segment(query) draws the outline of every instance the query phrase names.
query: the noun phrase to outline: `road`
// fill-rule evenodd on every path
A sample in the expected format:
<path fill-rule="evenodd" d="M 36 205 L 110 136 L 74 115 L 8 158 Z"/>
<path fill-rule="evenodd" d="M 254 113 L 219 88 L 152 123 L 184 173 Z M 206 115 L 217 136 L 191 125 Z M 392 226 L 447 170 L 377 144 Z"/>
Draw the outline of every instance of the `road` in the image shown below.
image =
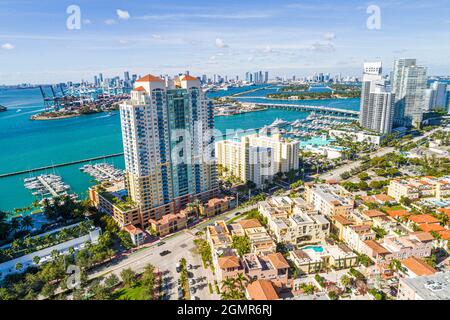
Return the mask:
<path fill-rule="evenodd" d="M 221 299 L 216 293 L 210 294 L 207 282 L 211 283 L 214 289 L 214 278 L 211 271 L 203 269 L 202 262 L 200 256 L 193 253 L 194 245 L 193 241 L 196 237 L 195 234 L 218 220 L 227 220 L 235 216 L 236 212 L 246 212 L 256 208 L 256 204 L 243 208 L 237 208 L 199 224 L 189 229 L 186 229 L 165 238 L 163 245 L 154 244 L 150 246 L 142 248 L 124 257 L 119 261 L 114 261 L 88 275 L 89 279 L 92 279 L 108 275 L 113 273 L 120 277 L 120 273 L 123 269 L 130 268 L 136 272 L 141 272 L 148 263 L 152 264 L 164 274 L 163 278 L 164 292 L 168 295 L 169 299 L 178 299 L 178 284 L 179 274 L 176 270 L 176 265 L 182 257 L 187 260 L 187 265 L 191 264 L 193 267 L 190 271 L 193 275 L 195 291 L 194 295 L 202 300 Z M 169 254 L 162 256 L 159 254 L 166 250 L 170 250 Z"/>
<path fill-rule="evenodd" d="M 323 174 L 319 176 L 320 179 L 329 180 L 334 180 L 339 181 L 343 179 L 339 176 L 344 172 L 348 172 L 353 169 L 359 167 L 362 163 L 362 161 L 358 160 L 342 166 L 333 170 L 332 172 L 328 172 Z M 391 152 L 397 150 L 393 147 L 385 147 L 380 149 L 368 155 L 371 158 L 384 155 Z M 402 145 L 412 142 L 416 142 L 421 139 L 425 138 L 431 135 L 438 130 L 442 128 L 438 127 L 428 132 L 421 136 L 416 137 L 411 140 L 407 141 Z"/>

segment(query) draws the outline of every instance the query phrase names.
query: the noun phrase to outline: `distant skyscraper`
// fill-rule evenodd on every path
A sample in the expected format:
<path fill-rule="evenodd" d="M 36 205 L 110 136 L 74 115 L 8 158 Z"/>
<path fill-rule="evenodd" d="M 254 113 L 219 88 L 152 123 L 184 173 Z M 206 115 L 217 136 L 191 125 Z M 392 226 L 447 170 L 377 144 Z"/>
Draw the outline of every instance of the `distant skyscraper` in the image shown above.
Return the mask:
<path fill-rule="evenodd" d="M 416 59 L 399 59 L 394 62 L 394 69 L 391 77 L 392 89 L 395 94 L 395 109 L 394 124 L 398 126 L 420 126 L 422 121 L 423 111 L 426 107 L 424 98 L 426 87 L 426 68 L 421 66 L 416 66 Z"/>
<path fill-rule="evenodd" d="M 265 71 L 264 78 L 264 83 L 268 83 L 269 77 L 269 72 L 267 71 Z"/>
<path fill-rule="evenodd" d="M 362 127 L 384 134 L 389 134 L 392 129 L 394 109 L 394 96 L 387 88 L 384 80 L 382 76 L 382 62 L 370 62 L 368 63 L 364 63 L 361 96 L 359 121 Z"/>
<path fill-rule="evenodd" d="M 120 105 L 120 111 L 125 163 L 126 184 L 130 197 L 138 207 L 143 225 L 147 227 L 149 219 L 158 219 L 165 214 L 177 212 L 196 197 L 205 201 L 216 195 L 218 186 L 213 134 L 214 124 L 214 112 L 212 103 L 207 99 L 202 90 L 199 79 L 185 74 L 167 85 L 163 79 L 150 74 L 136 81 L 130 100 Z"/>
<path fill-rule="evenodd" d="M 99 80 L 100 84 L 103 84 L 103 74 L 101 73 L 99 73 Z"/>
<path fill-rule="evenodd" d="M 440 108 L 445 109 L 446 105 L 447 84 L 443 82 L 436 81 L 432 83 L 430 88 L 433 90 L 433 98 L 432 102 L 431 109 Z"/>

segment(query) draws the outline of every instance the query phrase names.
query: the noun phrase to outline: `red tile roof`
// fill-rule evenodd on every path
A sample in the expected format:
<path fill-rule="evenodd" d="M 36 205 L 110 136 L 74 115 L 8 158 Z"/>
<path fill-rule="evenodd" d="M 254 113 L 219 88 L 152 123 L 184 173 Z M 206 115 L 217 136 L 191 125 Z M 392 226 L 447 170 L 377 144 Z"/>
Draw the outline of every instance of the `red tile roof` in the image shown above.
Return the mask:
<path fill-rule="evenodd" d="M 364 244 L 375 252 L 375 253 L 380 254 L 387 254 L 391 252 L 385 248 L 376 241 L 374 240 L 367 240 L 363 242 L 366 243 Z"/>
<path fill-rule="evenodd" d="M 282 254 L 278 252 L 279 253 L 276 253 L 268 254 L 267 257 L 275 268 L 278 269 L 282 269 L 289 268 L 289 264 L 288 263 Z"/>
<path fill-rule="evenodd" d="M 238 222 L 240 226 L 244 229 L 253 228 L 261 227 L 262 226 L 260 222 L 256 219 L 245 219 L 247 220 L 242 220 Z"/>
<path fill-rule="evenodd" d="M 136 82 L 164 82 L 164 80 L 158 77 L 154 76 L 150 74 L 147 75 L 137 80 Z"/>
<path fill-rule="evenodd" d="M 401 261 L 402 265 L 415 274 L 415 275 L 420 276 L 432 275 L 432 274 L 436 273 L 436 270 L 430 266 L 425 262 L 424 261 L 413 256 L 407 259 Z"/>
<path fill-rule="evenodd" d="M 198 78 L 188 75 L 183 75 L 181 78 L 182 81 L 191 81 L 198 80 Z"/>
<path fill-rule="evenodd" d="M 442 231 L 441 231 L 436 232 L 440 235 L 443 240 L 450 240 L 450 230 L 444 230 Z"/>
<path fill-rule="evenodd" d="M 419 227 L 422 231 L 429 232 L 433 231 L 440 232 L 438 231 L 443 231 L 447 230 L 445 228 L 438 224 L 420 224 Z"/>
<path fill-rule="evenodd" d="M 414 215 L 409 217 L 408 219 L 413 222 L 419 224 L 438 224 L 439 222 L 439 220 L 429 214 L 417 214 L 419 215 Z"/>
<path fill-rule="evenodd" d="M 138 87 L 133 89 L 133 91 L 146 91 L 144 87 L 140 86 Z"/>
<path fill-rule="evenodd" d="M 374 209 L 370 210 L 367 210 L 363 211 L 363 215 L 364 214 L 370 218 L 382 216 L 386 216 L 386 214 L 378 210 Z"/>
<path fill-rule="evenodd" d="M 224 257 L 219 257 L 218 262 L 219 265 L 221 269 L 238 268 L 240 265 L 239 258 L 236 256 L 222 256 Z"/>
<path fill-rule="evenodd" d="M 274 286 L 271 281 L 267 280 L 257 280 L 247 285 L 247 291 L 249 295 L 251 300 L 275 300 L 279 299 L 279 297 L 275 290 Z"/>
<path fill-rule="evenodd" d="M 131 234 L 139 234 L 144 232 L 140 229 L 130 224 L 128 225 L 127 225 L 123 227 L 125 231 L 126 231 Z"/>
<path fill-rule="evenodd" d="M 410 212 L 406 210 L 401 209 L 399 210 L 386 210 L 386 213 L 390 216 L 394 218 L 406 216 L 411 215 L 411 213 Z"/>

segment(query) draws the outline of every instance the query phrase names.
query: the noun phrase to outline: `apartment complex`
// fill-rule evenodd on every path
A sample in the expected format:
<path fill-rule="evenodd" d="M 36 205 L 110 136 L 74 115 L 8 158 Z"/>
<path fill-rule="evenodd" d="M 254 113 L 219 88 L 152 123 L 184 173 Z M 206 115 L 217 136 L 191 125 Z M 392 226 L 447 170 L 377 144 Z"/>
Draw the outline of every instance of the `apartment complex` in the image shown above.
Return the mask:
<path fill-rule="evenodd" d="M 298 170 L 299 166 L 299 142 L 286 139 L 279 134 L 266 135 L 264 134 L 253 134 L 234 139 L 220 141 L 216 143 L 217 163 L 227 169 L 228 173 L 239 178 L 243 181 L 252 181 L 259 187 L 272 180 L 273 176 L 279 172 L 283 173 L 292 170 Z"/>
<path fill-rule="evenodd" d="M 329 235 L 330 227 L 330 222 L 322 215 L 321 215 L 309 205 L 301 198 L 292 199 L 288 197 L 274 197 L 259 203 L 259 211 L 267 220 L 267 225 L 272 235 L 277 242 L 288 243 L 296 245 L 300 245 L 304 242 L 315 243 L 323 241 Z"/>
<path fill-rule="evenodd" d="M 394 104 L 395 96 L 386 85 L 385 81 L 382 76 L 382 62 L 372 62 L 370 63 L 364 63 L 360 108 L 360 116 L 359 121 L 362 127 L 375 131 L 382 134 L 389 134 L 392 129 L 394 114 Z"/>
<path fill-rule="evenodd" d="M 391 77 L 392 90 L 395 95 L 395 108 L 394 123 L 398 126 L 420 126 L 423 118 L 423 112 L 425 108 L 425 91 L 427 87 L 426 80 L 426 68 L 416 64 L 416 59 L 399 59 L 394 62 L 394 68 Z"/>
<path fill-rule="evenodd" d="M 425 232 L 417 232 L 402 236 L 395 235 L 387 236 L 379 241 L 373 240 L 368 240 L 364 242 L 365 245 L 360 252 L 369 256 L 379 264 L 385 263 L 390 261 L 393 259 L 403 260 L 412 257 L 422 258 L 429 257 L 431 254 L 434 238 L 429 234 Z"/>
<path fill-rule="evenodd" d="M 350 248 L 343 244 L 337 245 L 308 246 L 298 250 L 290 251 L 290 259 L 303 274 L 308 274 L 321 272 L 323 270 L 328 267 L 332 267 L 336 269 L 348 268 L 356 266 L 358 263 L 358 256 Z"/>
<path fill-rule="evenodd" d="M 447 176 L 439 178 L 428 176 L 427 177 L 403 179 L 397 179 L 391 180 L 388 189 L 388 195 L 398 201 L 403 197 L 413 200 L 428 197 L 433 197 L 439 200 L 450 197 L 450 176 Z"/>
<path fill-rule="evenodd" d="M 350 193 L 341 186 L 337 184 L 305 184 L 306 198 L 307 203 L 312 205 L 314 209 L 325 216 L 332 217 L 336 215 L 340 215 L 346 217 L 352 213 L 354 206 L 354 201 Z"/>
<path fill-rule="evenodd" d="M 151 218 L 157 220 L 166 214 L 177 213 L 189 202 L 196 198 L 206 201 L 215 196 L 218 188 L 213 135 L 214 116 L 212 103 L 207 99 L 201 89 L 200 82 L 197 78 L 187 75 L 172 79 L 163 79 L 150 74 L 137 80 L 131 94 L 131 99 L 120 105 L 120 112 L 125 164 L 126 185 L 129 196 L 138 209 L 141 223 L 146 226 Z"/>

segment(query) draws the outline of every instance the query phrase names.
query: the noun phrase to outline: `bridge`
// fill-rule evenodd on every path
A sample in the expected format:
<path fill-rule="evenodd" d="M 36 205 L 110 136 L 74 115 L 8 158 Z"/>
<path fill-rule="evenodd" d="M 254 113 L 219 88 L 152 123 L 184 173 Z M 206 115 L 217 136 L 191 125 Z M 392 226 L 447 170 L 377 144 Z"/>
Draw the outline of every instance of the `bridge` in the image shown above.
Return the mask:
<path fill-rule="evenodd" d="M 359 111 L 336 108 L 321 106 L 304 105 L 290 104 L 265 103 L 264 103 L 256 103 L 257 106 L 264 106 L 270 108 L 287 110 L 292 111 L 313 111 L 317 113 L 325 114 L 330 115 L 342 115 L 347 117 L 351 117 L 355 118 L 359 116 Z"/>

